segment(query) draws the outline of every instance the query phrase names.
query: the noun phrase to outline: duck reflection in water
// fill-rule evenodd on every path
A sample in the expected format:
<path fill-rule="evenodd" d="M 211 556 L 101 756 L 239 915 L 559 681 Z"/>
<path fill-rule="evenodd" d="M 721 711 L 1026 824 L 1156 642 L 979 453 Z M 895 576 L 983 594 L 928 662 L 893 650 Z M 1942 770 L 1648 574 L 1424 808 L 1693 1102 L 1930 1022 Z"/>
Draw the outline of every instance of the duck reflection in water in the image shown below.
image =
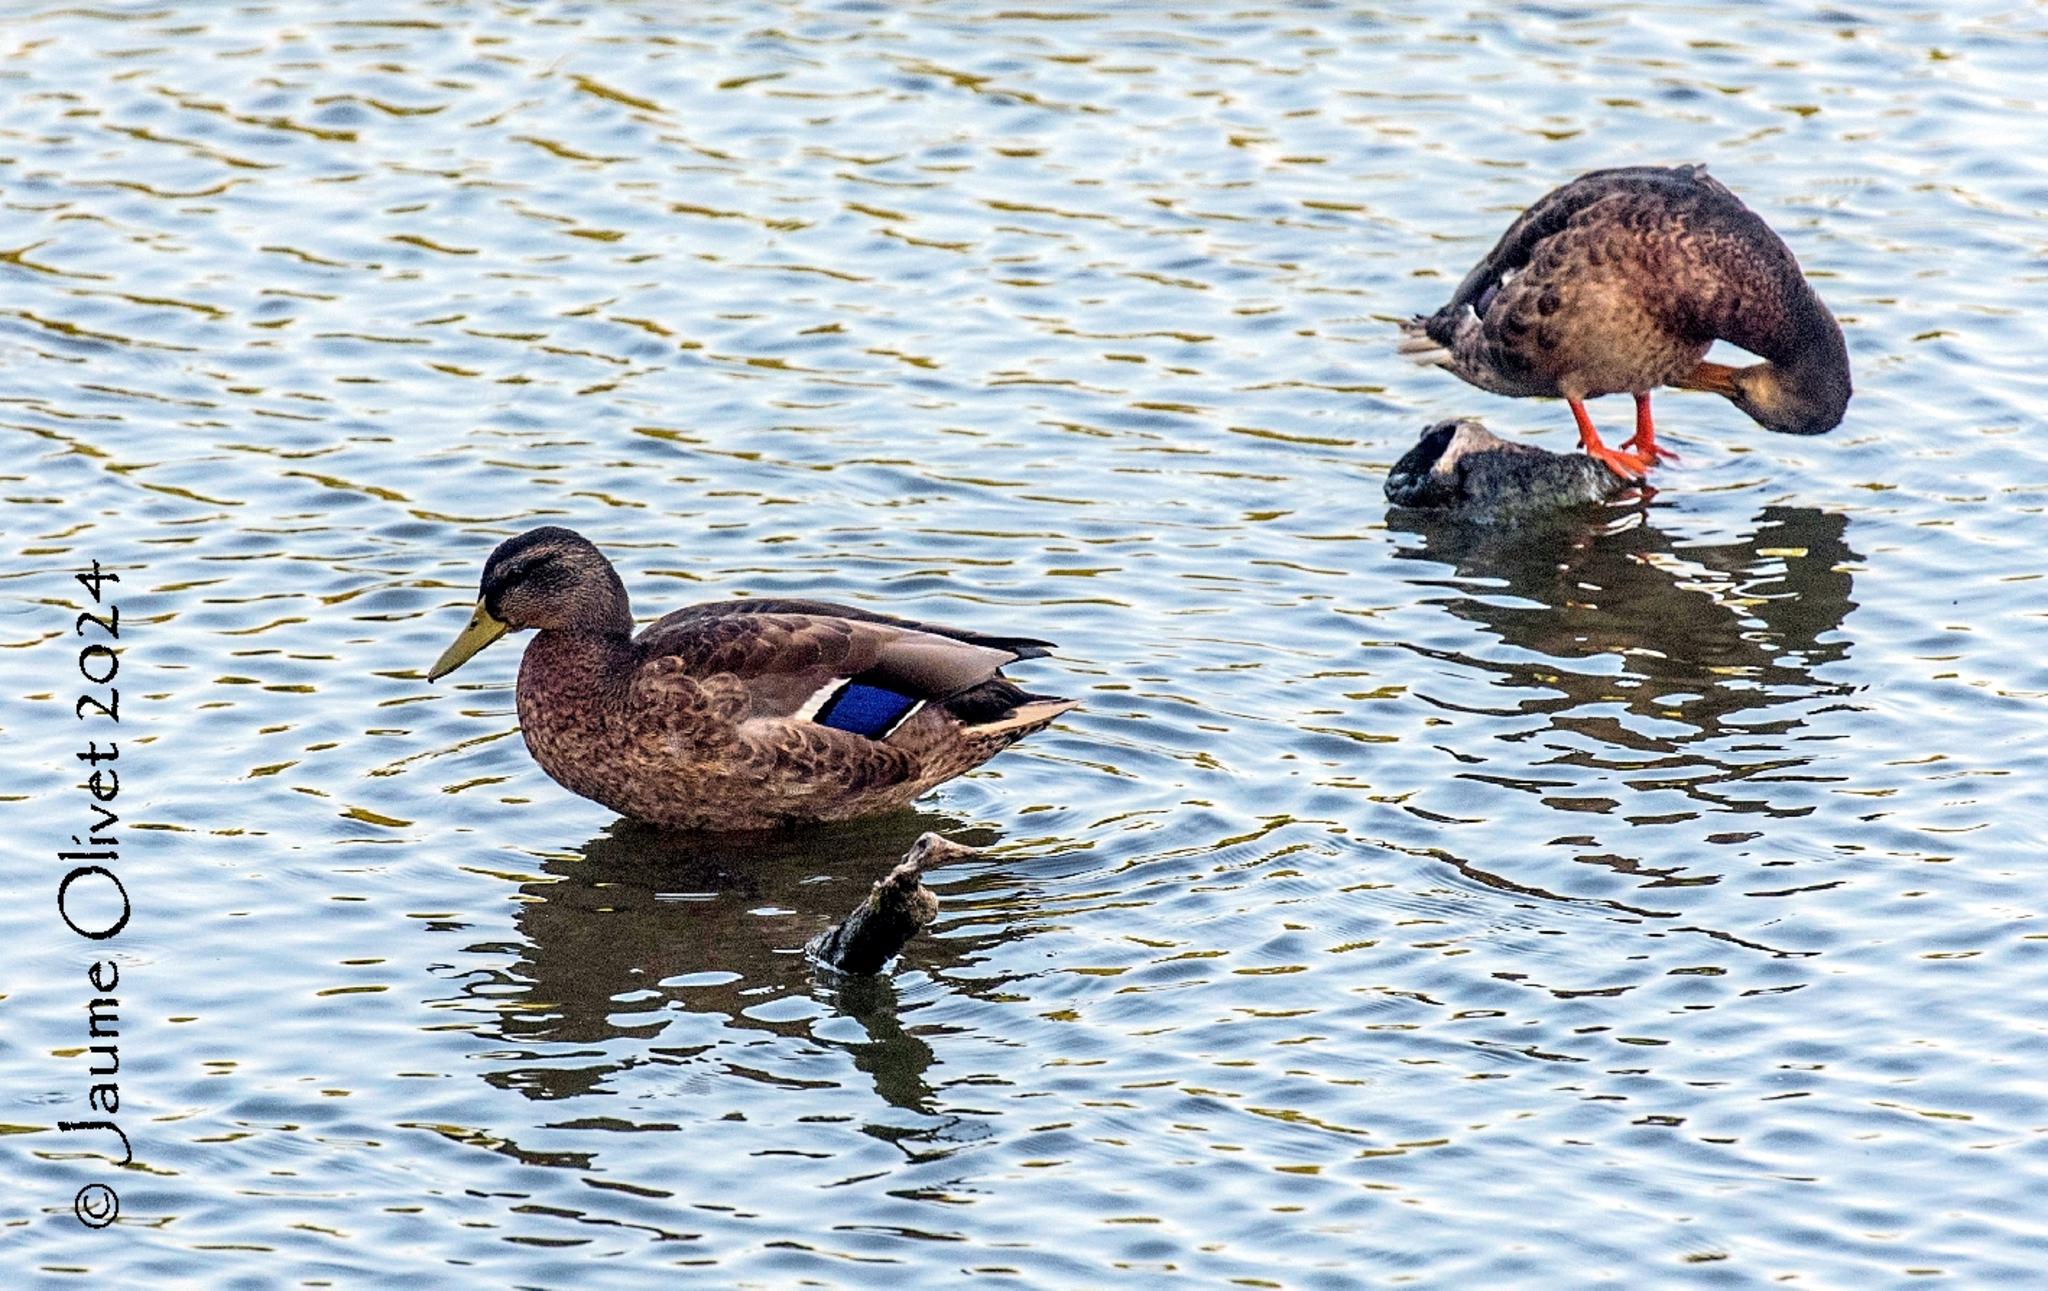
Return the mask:
<path fill-rule="evenodd" d="M 1398 548 L 1397 558 L 1449 565 L 1456 580 L 1418 577 L 1410 581 L 1449 590 L 1429 600 L 1518 650 L 1483 657 L 1410 639 L 1406 647 L 1494 677 L 1517 698 L 1501 715 L 1547 715 L 1549 730 L 1586 737 L 1563 742 L 1553 763 L 1632 772 L 1632 788 L 1667 787 L 1731 810 L 1774 813 L 1767 796 L 1741 797 L 1737 781 L 1800 760 L 1787 746 L 1814 701 L 1851 694 L 1854 686 L 1821 680 L 1815 670 L 1846 656 L 1851 644 L 1839 631 L 1854 605 L 1849 566 L 1861 558 L 1846 543 L 1847 517 L 1804 507 L 1766 506 L 1743 537 L 1720 541 L 1675 538 L 1653 523 L 1656 513 L 1610 509 L 1552 515 L 1522 526 L 1477 525 L 1426 513 L 1394 511 L 1389 526 L 1421 541 Z M 1620 658 L 1623 676 L 1608 668 L 1574 670 L 1572 660 Z M 1521 786 L 1542 792 L 1557 785 L 1532 779 Z"/>
<path fill-rule="evenodd" d="M 906 811 L 792 834 L 713 836 L 674 834 L 622 819 L 569 855 L 542 862 L 548 880 L 521 885 L 525 903 L 514 918 L 524 944 L 474 949 L 519 955 L 508 969 L 481 983 L 497 1010 L 499 1036 L 519 1047 L 519 1060 L 547 1056 L 547 1061 L 500 1066 L 488 1079 L 541 1100 L 597 1093 L 616 1072 L 652 1060 L 687 1064 L 712 1045 L 661 1046 L 660 1038 L 673 1019 L 668 1003 L 732 1027 L 843 1049 L 887 1104 L 929 1116 L 935 1101 L 923 1074 L 935 1061 L 929 1045 L 904 1029 L 897 989 L 888 975 L 857 979 L 819 968 L 802 952 L 806 942 L 853 907 L 872 883 L 898 863 L 922 833 L 933 830 L 972 844 L 992 841 L 992 835 L 936 813 Z M 821 1039 L 813 1033 L 814 1019 L 763 1020 L 760 1006 L 786 996 L 811 996 L 867 1033 L 864 1043 Z M 907 950 L 921 968 L 934 974 L 970 961 L 991 937 L 924 937 Z M 654 991 L 663 998 L 626 1006 L 620 997 Z M 941 869 L 930 876 L 943 885 L 953 876 Z"/>

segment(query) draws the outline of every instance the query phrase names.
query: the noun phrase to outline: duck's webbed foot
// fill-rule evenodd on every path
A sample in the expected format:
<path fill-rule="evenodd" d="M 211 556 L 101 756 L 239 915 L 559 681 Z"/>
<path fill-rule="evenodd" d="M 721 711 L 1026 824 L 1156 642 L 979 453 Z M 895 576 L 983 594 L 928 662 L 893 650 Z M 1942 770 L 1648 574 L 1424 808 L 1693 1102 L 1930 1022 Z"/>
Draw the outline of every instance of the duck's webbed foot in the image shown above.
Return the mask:
<path fill-rule="evenodd" d="M 1600 462 L 1621 478 L 1638 482 L 1646 476 L 1654 460 L 1653 456 L 1644 456 L 1605 445 L 1596 431 L 1582 402 L 1576 399 L 1567 399 L 1579 430 L 1581 447 L 1587 455 Z M 1652 442 L 1651 453 L 1657 452 Z"/>

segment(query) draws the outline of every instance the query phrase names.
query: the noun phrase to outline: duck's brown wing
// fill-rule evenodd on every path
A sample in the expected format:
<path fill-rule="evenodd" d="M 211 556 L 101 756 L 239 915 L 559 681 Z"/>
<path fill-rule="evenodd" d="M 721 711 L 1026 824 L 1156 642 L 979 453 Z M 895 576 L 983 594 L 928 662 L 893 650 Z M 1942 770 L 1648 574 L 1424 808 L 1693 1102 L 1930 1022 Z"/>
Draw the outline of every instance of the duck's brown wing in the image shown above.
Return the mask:
<path fill-rule="evenodd" d="M 995 681 L 1004 664 L 1045 654 L 1050 643 L 933 627 L 821 602 L 752 600 L 691 607 L 665 617 L 642 632 L 635 642 L 641 678 L 658 683 L 688 679 L 730 690 L 735 683 L 746 694 L 748 717 L 792 717 L 830 722 L 834 689 L 847 682 L 903 698 L 905 709 L 917 704 L 946 701 Z M 866 735 L 889 726 L 887 721 L 859 722 L 849 711 L 839 728 Z M 886 699 L 878 695 L 873 701 L 886 710 Z"/>
<path fill-rule="evenodd" d="M 1615 224 L 1640 231 L 1655 224 L 1677 206 L 1730 204 L 1746 211 L 1730 191 L 1710 177 L 1700 165 L 1673 167 L 1624 167 L 1589 172 L 1541 197 L 1514 220 L 1493 248 L 1472 268 L 1448 302 L 1424 322 L 1423 329 L 1439 345 L 1454 345 L 1458 323 L 1467 309 L 1484 318 L 1504 284 L 1531 265 L 1546 242 L 1560 234 L 1591 206 L 1608 202 Z"/>
<path fill-rule="evenodd" d="M 671 624 L 742 615 L 790 615 L 881 624 L 1009 652 L 1014 659 L 1038 658 L 1050 652 L 1054 643 L 1029 637 L 1005 636 L 908 619 L 851 606 L 799 598 L 752 598 L 743 600 L 708 603 L 675 611 L 647 629 L 648 634 Z"/>

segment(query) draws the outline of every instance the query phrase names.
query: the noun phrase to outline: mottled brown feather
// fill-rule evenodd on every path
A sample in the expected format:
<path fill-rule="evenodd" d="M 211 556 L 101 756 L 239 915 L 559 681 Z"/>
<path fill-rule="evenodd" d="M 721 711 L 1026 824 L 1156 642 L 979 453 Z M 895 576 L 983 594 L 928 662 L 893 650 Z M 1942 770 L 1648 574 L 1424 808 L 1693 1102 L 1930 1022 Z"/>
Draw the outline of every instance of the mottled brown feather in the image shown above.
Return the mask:
<path fill-rule="evenodd" d="M 679 828 L 737 830 L 849 818 L 897 808 L 1052 722 L 1075 702 L 1027 694 L 1002 679 L 1003 665 L 1045 652 L 1047 643 L 914 623 L 858 609 L 808 601 L 736 601 L 687 607 L 632 635 L 624 586 L 598 549 L 570 531 L 550 528 L 507 541 L 486 566 L 483 598 L 513 627 L 544 623 L 526 649 L 515 694 L 525 742 L 540 766 L 564 787 L 630 817 Z M 797 716 L 825 688 L 855 676 L 927 702 L 882 737 L 874 740 Z M 542 571 L 535 586 L 521 580 L 527 569 Z"/>
<path fill-rule="evenodd" d="M 1847 354 L 1839 326 L 1803 276 L 1791 251 L 1762 220 L 1700 166 L 1620 168 L 1589 173 L 1547 194 L 1521 214 L 1439 310 L 1408 325 L 1409 348 L 1480 388 L 1506 395 L 1582 399 L 1679 383 L 1719 389 L 1767 428 L 1813 434 L 1838 424 L 1851 393 Z M 1690 380 L 1715 340 L 1726 340 L 1768 361 L 1718 385 Z"/>

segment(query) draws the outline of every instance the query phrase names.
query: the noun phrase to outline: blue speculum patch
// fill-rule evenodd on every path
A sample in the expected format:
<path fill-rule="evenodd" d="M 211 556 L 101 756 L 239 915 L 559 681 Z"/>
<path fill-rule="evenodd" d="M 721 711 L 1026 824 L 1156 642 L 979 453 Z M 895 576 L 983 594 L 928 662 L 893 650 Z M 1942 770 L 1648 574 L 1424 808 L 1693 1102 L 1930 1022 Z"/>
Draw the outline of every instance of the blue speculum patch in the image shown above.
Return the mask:
<path fill-rule="evenodd" d="M 814 719 L 819 724 L 861 735 L 868 738 L 881 738 L 907 717 L 920 701 L 884 688 L 857 682 L 849 682 L 821 709 Z"/>

